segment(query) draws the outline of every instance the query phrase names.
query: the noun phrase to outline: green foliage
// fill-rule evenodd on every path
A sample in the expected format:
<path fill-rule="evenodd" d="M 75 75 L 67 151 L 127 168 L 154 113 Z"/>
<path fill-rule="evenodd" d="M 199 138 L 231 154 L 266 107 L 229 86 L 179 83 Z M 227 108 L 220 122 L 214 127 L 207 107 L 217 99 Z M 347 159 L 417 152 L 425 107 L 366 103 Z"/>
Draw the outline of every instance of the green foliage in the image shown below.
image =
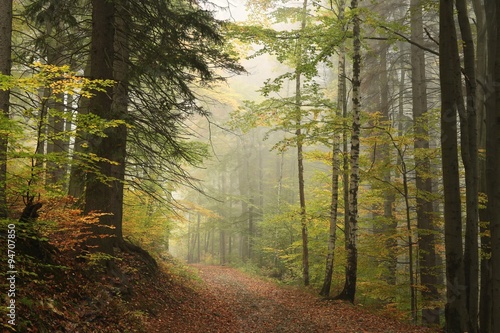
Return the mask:
<path fill-rule="evenodd" d="M 88 98 L 93 96 L 95 91 L 105 91 L 105 87 L 111 87 L 116 83 L 112 80 L 107 80 L 91 79 L 77 75 L 77 73 L 70 70 L 70 67 L 66 65 L 62 66 L 46 65 L 39 62 L 34 62 L 32 70 L 36 73 L 29 77 L 17 77 L 0 74 L 0 90 L 18 89 L 30 93 L 37 93 L 38 89 L 45 88 L 50 89 L 52 95 L 57 95 L 61 93 L 65 93 L 71 95 L 77 94 Z"/>
<path fill-rule="evenodd" d="M 92 272 L 104 272 L 106 269 L 106 264 L 112 261 L 120 259 L 116 257 L 102 252 L 91 252 L 80 256 L 80 258 L 82 258 L 86 260 L 88 267 L 89 271 Z"/>
<path fill-rule="evenodd" d="M 173 215 L 172 208 L 168 200 L 161 200 L 162 195 L 159 188 L 152 183 L 147 186 L 143 186 L 143 190 L 132 190 L 126 191 L 124 201 L 124 217 L 123 226 L 125 236 L 137 242 L 142 247 L 160 253 L 168 249 L 168 242 L 173 225 Z"/>

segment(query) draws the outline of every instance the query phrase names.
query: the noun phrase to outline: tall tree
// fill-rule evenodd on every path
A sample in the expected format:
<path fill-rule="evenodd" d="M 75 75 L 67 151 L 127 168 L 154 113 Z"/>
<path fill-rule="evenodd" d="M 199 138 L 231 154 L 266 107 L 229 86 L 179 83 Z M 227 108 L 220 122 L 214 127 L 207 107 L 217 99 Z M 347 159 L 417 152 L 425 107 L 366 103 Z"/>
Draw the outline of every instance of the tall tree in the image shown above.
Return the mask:
<path fill-rule="evenodd" d="M 340 159 L 339 160 L 340 140 L 340 136 L 337 131 L 333 137 L 332 154 L 331 161 L 332 165 L 330 214 L 329 227 L 328 246 L 326 262 L 325 275 L 320 295 L 327 297 L 330 295 L 331 284 L 334 270 L 334 265 L 336 242 L 337 237 L 336 234 L 338 215 L 339 189 Z M 338 74 L 337 78 L 338 82 L 337 103 L 338 112 L 335 115 L 341 118 L 347 108 L 347 93 L 346 89 L 345 64 L 346 54 L 344 45 L 342 43 L 338 52 Z M 345 0 L 340 0 L 337 5 L 338 9 L 338 19 L 341 23 L 344 19 L 345 13 Z"/>
<path fill-rule="evenodd" d="M 345 283 L 342 292 L 335 298 L 344 299 L 354 303 L 356 290 L 358 257 L 357 246 L 358 218 L 358 205 L 359 171 L 360 137 L 361 122 L 360 117 L 361 110 L 360 89 L 361 51 L 360 20 L 358 10 L 358 0 L 351 0 L 351 9 L 353 13 L 353 67 L 352 90 L 353 117 L 351 137 L 350 165 L 351 169 L 350 175 L 348 211 L 349 220 L 345 228 L 345 233 L 347 256 L 347 260 L 345 276 Z"/>
<path fill-rule="evenodd" d="M 113 216 L 113 208 L 116 204 L 115 201 L 121 204 L 123 199 L 119 195 L 118 185 L 119 180 L 113 178 L 114 163 L 120 163 L 125 156 L 120 156 L 121 152 L 120 147 L 125 144 L 120 136 L 116 136 L 113 129 L 109 129 L 104 138 L 94 135 L 89 139 L 90 151 L 100 159 L 96 163 L 96 171 L 88 174 L 85 195 L 85 213 L 96 212 L 106 214 L 100 217 L 99 226 L 96 226 L 95 234 L 105 236 L 96 238 L 97 249 L 101 252 L 112 254 L 114 245 L 116 241 L 114 229 L 122 222 L 117 220 L 118 216 Z M 91 67 L 90 74 L 93 79 L 114 79 L 115 15 L 115 3 L 110 1 L 92 0 L 92 34 L 90 60 L 91 58 Z M 91 113 L 103 119 L 113 120 L 115 115 L 112 105 L 113 88 L 107 88 L 106 91 L 97 91 L 90 101 L 89 109 Z"/>
<path fill-rule="evenodd" d="M 465 281 L 467 298 L 466 303 L 469 319 L 468 328 L 471 333 L 478 332 L 478 305 L 479 283 L 479 255 L 478 232 L 479 210 L 478 199 L 478 143 L 476 103 L 476 68 L 474 42 L 470 25 L 466 0 L 456 0 L 456 7 L 461 35 L 463 55 L 466 99 L 460 98 L 458 105 L 458 112 L 460 117 L 461 139 L 461 149 L 462 159 L 465 171 L 466 211 L 466 223 L 464 253 Z"/>
<path fill-rule="evenodd" d="M 445 311 L 446 332 L 467 332 L 467 322 L 466 297 L 464 289 L 465 281 L 463 256 L 461 203 L 458 158 L 457 129 L 457 107 L 460 96 L 461 84 L 460 60 L 458 56 L 458 50 L 454 16 L 454 2 L 450 0 L 440 0 L 439 15 L 440 39 L 439 48 L 440 60 L 439 69 L 441 89 L 441 130 L 442 164 L 444 195 L 445 248 L 446 258 L 447 299 Z"/>
<path fill-rule="evenodd" d="M 116 82 L 113 92 L 113 99 L 111 107 L 113 113 L 112 117 L 116 120 L 126 121 L 128 113 L 129 88 L 130 72 L 129 74 L 130 52 L 129 44 L 130 32 L 130 24 L 131 20 L 129 2 L 128 0 L 123 0 L 116 5 L 115 24 L 114 52 L 113 69 L 113 76 Z M 113 163 L 111 167 L 112 186 L 114 190 L 114 197 L 112 201 L 111 211 L 113 214 L 116 236 L 120 241 L 123 237 L 122 226 L 124 186 L 125 179 L 126 161 L 127 128 L 125 124 L 121 124 L 114 128 L 110 134 L 114 137 L 114 142 Z"/>
<path fill-rule="evenodd" d="M 489 228 L 491 240 L 491 298 L 492 302 L 491 309 L 491 319 L 492 319 L 490 332 L 495 333 L 500 333 L 500 301 L 500 212 L 498 208 L 500 204 L 500 167 L 500 118 L 500 26 L 499 22 L 500 16 L 500 2 L 496 1 L 485 1 L 486 11 L 486 18 L 488 33 L 488 71 L 489 75 L 488 86 L 489 90 L 486 99 L 486 171 L 488 178 L 487 187 Z"/>
<path fill-rule="evenodd" d="M 303 62 L 302 64 L 303 51 L 302 44 L 304 40 L 303 36 L 302 36 L 297 40 L 296 59 L 297 59 L 295 75 L 295 103 L 296 129 L 295 133 L 296 137 L 297 153 L 298 177 L 300 211 L 300 215 L 302 238 L 302 265 L 304 285 L 308 286 L 310 278 L 309 275 L 309 259 L 308 236 L 308 232 L 306 206 L 304 177 L 303 148 L 303 143 L 304 139 L 301 128 L 302 116 L 302 98 L 301 94 L 302 88 L 301 83 Z M 301 27 L 300 32 L 304 33 L 306 27 L 307 17 L 307 7 L 308 1 L 304 0 L 302 10 Z"/>
<path fill-rule="evenodd" d="M 432 175 L 430 160 L 426 151 L 429 147 L 428 117 L 426 73 L 425 58 L 424 50 L 412 43 L 411 48 L 412 90 L 412 98 L 413 116 L 415 132 L 414 146 L 415 150 L 416 178 L 417 200 L 416 207 L 418 235 L 418 257 L 422 289 L 421 293 L 424 303 L 422 309 L 422 323 L 439 325 L 439 310 L 435 305 L 439 299 L 436 260 L 434 225 L 434 207 L 431 195 L 433 191 L 431 174 Z M 411 22 L 411 36 L 413 41 L 419 45 L 423 44 L 423 32 L 422 0 L 411 0 L 410 4 Z"/>
<path fill-rule="evenodd" d="M 485 98 L 489 92 L 487 81 L 487 76 L 488 60 L 487 53 L 488 45 L 486 17 L 485 7 L 482 0 L 473 0 L 473 6 L 477 24 L 476 55 L 476 76 L 478 84 L 476 103 L 478 127 L 478 147 L 481 152 L 486 150 L 486 104 Z M 491 250 L 491 239 L 489 233 L 489 222 L 487 204 L 483 204 L 479 209 L 478 214 L 479 214 L 481 250 L 480 263 L 479 328 L 481 332 L 489 332 L 492 320 L 491 315 Z M 478 174 L 479 178 L 478 191 L 484 198 L 487 194 L 488 190 L 488 178 L 486 172 L 486 162 L 484 157 L 478 159 Z"/>
<path fill-rule="evenodd" d="M 8 135 L 6 130 L 9 117 L 10 100 L 10 94 L 9 90 L 4 90 L 0 89 L 0 174 L 0 218 L 4 218 L 8 217 L 6 194 L 7 168 Z M 11 75 L 11 60 L 12 38 L 12 23 L 13 11 L 12 0 L 1 1 L 0 8 L 0 73 L 4 75 Z"/>

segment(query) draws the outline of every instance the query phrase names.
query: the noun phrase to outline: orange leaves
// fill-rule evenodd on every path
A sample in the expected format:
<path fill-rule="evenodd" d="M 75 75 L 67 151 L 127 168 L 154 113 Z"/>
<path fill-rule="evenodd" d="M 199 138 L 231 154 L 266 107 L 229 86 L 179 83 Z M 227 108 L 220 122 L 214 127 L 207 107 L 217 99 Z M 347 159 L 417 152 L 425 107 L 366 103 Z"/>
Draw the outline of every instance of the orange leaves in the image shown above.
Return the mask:
<path fill-rule="evenodd" d="M 232 324 L 235 319 L 237 327 L 218 328 L 222 323 L 222 318 L 218 319 L 213 331 L 228 332 L 246 332 L 261 333 L 284 332 L 292 333 L 297 332 L 368 332 L 372 333 L 381 332 L 436 332 L 430 329 L 415 326 L 411 326 L 391 318 L 375 315 L 357 306 L 338 301 L 325 301 L 303 289 L 289 287 L 285 288 L 259 278 L 249 276 L 232 268 L 216 266 L 197 266 L 205 283 L 204 292 L 209 299 L 211 304 L 217 304 L 227 310 L 221 315 L 228 315 Z M 196 332 L 185 330 L 179 332 Z"/>
<path fill-rule="evenodd" d="M 89 237 L 94 237 L 91 228 L 97 225 L 108 228 L 114 229 L 114 226 L 106 226 L 99 223 L 100 217 L 108 215 L 110 213 L 91 212 L 87 215 L 83 215 L 81 209 L 75 208 L 77 205 L 76 198 L 69 197 L 59 197 L 50 199 L 44 205 L 44 209 L 41 211 L 39 219 L 47 221 L 55 221 L 48 231 L 50 235 L 49 239 L 51 244 L 55 246 L 61 251 L 78 251 Z M 99 235 L 100 236 L 110 237 L 107 235 Z"/>

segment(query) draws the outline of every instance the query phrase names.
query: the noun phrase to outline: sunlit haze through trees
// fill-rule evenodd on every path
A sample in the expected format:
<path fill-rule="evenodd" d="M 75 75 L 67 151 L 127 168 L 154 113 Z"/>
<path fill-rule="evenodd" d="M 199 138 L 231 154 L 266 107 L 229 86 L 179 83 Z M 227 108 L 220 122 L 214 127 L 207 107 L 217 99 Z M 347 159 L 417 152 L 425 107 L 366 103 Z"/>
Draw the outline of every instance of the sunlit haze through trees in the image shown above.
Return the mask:
<path fill-rule="evenodd" d="M 500 332 L 500 281 L 500 110 L 500 1 L 471 0 L 407 1 L 317 0 L 111 1 L 93 0 L 13 0 L 0 4 L 0 220 L 3 229 L 21 222 L 19 248 L 34 267 L 40 262 L 63 268 L 55 259 L 62 251 L 86 267 L 100 267 L 100 272 L 128 284 L 115 256 L 135 253 L 156 269 L 156 257 L 168 262 L 171 255 L 192 266 L 204 264 L 232 266 L 290 285 L 300 286 L 326 299 L 371 306 L 409 323 L 444 328 L 446 332 Z"/>

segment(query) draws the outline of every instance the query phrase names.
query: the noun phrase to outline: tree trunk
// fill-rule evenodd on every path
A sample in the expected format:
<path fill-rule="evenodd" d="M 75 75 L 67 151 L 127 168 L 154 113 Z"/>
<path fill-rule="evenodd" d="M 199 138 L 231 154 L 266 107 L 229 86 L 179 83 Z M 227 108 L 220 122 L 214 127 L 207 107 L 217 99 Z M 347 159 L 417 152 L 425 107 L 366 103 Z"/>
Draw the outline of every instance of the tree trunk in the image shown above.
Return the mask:
<path fill-rule="evenodd" d="M 114 119 L 126 121 L 128 116 L 129 82 L 129 45 L 128 40 L 130 32 L 130 21 L 131 23 L 129 4 L 129 0 L 122 0 L 116 5 L 115 24 L 115 35 L 114 46 L 115 58 L 113 64 L 113 75 L 117 83 L 114 87 L 112 109 Z M 114 196 L 112 200 L 112 210 L 117 240 L 120 242 L 123 238 L 122 222 L 123 216 L 123 205 L 125 174 L 127 151 L 127 125 L 120 125 L 112 130 L 113 142 L 110 143 L 113 147 L 112 159 L 116 164 L 111 165 L 111 175 L 113 179 L 113 188 Z"/>
<path fill-rule="evenodd" d="M 219 188 L 219 194 L 221 198 L 222 202 L 220 206 L 221 207 L 219 225 L 219 245 L 220 251 L 219 261 L 220 265 L 226 265 L 226 238 L 225 225 L 227 220 L 226 197 L 226 179 L 225 174 L 226 170 L 224 169 L 220 171 Z"/>
<path fill-rule="evenodd" d="M 251 194 L 249 187 L 251 182 L 249 169 L 250 169 L 249 161 L 250 157 L 250 151 L 249 151 L 246 137 L 242 137 L 241 142 L 239 161 L 238 174 L 239 191 L 241 198 L 241 218 L 242 224 L 240 228 L 240 257 L 244 261 L 250 257 L 251 245 L 251 239 L 250 234 L 251 224 L 249 215 L 250 211 L 248 199 Z"/>
<path fill-rule="evenodd" d="M 308 230 L 307 223 L 306 206 L 304 184 L 303 150 L 302 145 L 302 135 L 300 127 L 296 130 L 297 144 L 297 153 L 298 175 L 299 196 L 300 204 L 300 215 L 302 238 L 302 258 L 303 280 L 305 286 L 309 286 L 309 266 L 308 243 Z M 296 93 L 298 97 L 300 99 L 300 93 Z M 300 79 L 298 79 L 298 85 L 300 85 Z M 300 126 L 300 122 L 297 122 L 297 126 Z"/>
<path fill-rule="evenodd" d="M 353 119 L 351 137 L 350 166 L 351 166 L 349 189 L 349 200 L 348 204 L 349 218 L 349 222 L 346 226 L 345 235 L 346 240 L 347 258 L 345 277 L 345 282 L 343 290 L 336 298 L 347 300 L 353 303 L 355 298 L 357 277 L 357 246 L 358 198 L 359 176 L 360 131 L 361 124 L 360 119 L 361 105 L 360 94 L 361 45 L 360 36 L 360 20 L 357 12 L 358 4 L 358 0 L 351 0 L 351 10 L 354 11 L 353 20 L 353 74 L 352 85 Z"/>
<path fill-rule="evenodd" d="M 70 172 L 68 186 L 68 195 L 80 200 L 84 199 L 86 175 L 85 168 L 82 164 L 82 159 L 80 155 L 82 153 L 87 149 L 84 148 L 87 143 L 87 134 L 82 130 L 80 130 L 78 120 L 73 120 L 77 128 L 74 140 L 72 161 L 71 162 Z M 86 115 L 89 111 L 89 99 L 81 96 L 77 111 L 79 115 Z M 88 62 L 84 70 L 84 77 L 90 77 L 90 62 Z"/>
<path fill-rule="evenodd" d="M 91 241 L 91 245 L 97 246 L 96 251 L 112 254 L 116 235 L 114 228 L 120 223 L 115 216 L 111 215 L 116 205 L 122 203 L 117 181 L 108 178 L 114 176 L 114 169 L 110 161 L 120 162 L 123 158 L 121 151 L 124 147 L 120 135 L 114 132 L 114 129 L 107 129 L 106 137 L 90 136 L 89 141 L 90 151 L 100 158 L 107 159 L 96 162 L 97 171 L 88 174 L 85 195 L 85 207 L 84 212 L 87 214 L 95 211 L 107 214 L 100 217 L 99 221 L 101 226 L 96 226 L 93 231 L 97 237 Z M 114 66 L 115 8 L 114 2 L 92 0 L 92 29 L 91 52 L 91 79 L 114 79 Z M 108 88 L 104 92 L 96 92 L 90 101 L 89 111 L 102 119 L 113 120 L 115 115 L 112 106 L 113 88 Z"/>
<path fill-rule="evenodd" d="M 329 226 L 328 249 L 326 261 L 325 276 L 320 294 L 322 296 L 327 297 L 330 295 L 331 285 L 334 269 L 334 265 L 336 242 L 337 237 L 336 234 L 338 215 L 339 187 L 340 161 L 338 158 L 340 146 L 340 134 L 336 132 L 333 138 L 332 153 L 332 180 L 331 193 L 330 216 Z M 345 63 L 345 48 L 341 44 L 338 59 L 338 95 L 337 99 L 338 111 L 335 115 L 340 118 L 347 107 L 346 94 Z M 344 19 L 345 5 L 345 0 L 340 0 L 338 6 L 340 21 Z"/>
<path fill-rule="evenodd" d="M 463 0 L 456 0 L 456 6 L 461 34 L 464 63 L 464 72 L 466 91 L 466 106 L 461 98 L 458 104 L 460 119 L 461 134 L 462 158 L 465 171 L 466 209 L 466 224 L 464 258 L 465 276 L 466 293 L 467 299 L 466 304 L 469 317 L 468 329 L 470 333 L 478 332 L 478 305 L 479 283 L 479 265 L 478 222 L 479 218 L 478 213 L 478 155 L 477 132 L 476 97 L 476 83 L 474 45 L 467 9 L 467 3 Z"/>
<path fill-rule="evenodd" d="M 395 196 L 393 191 L 389 189 L 384 192 L 383 210 L 384 222 L 377 232 L 384 234 L 386 238 L 385 246 L 388 254 L 384 261 L 384 265 L 387 270 L 383 279 L 390 285 L 396 285 L 397 253 L 397 242 L 396 238 L 397 226 L 397 221 L 394 215 Z M 389 84 L 387 63 L 388 43 L 384 41 L 379 42 L 380 50 L 380 72 L 379 76 L 380 88 L 380 108 L 382 115 L 381 119 L 385 126 L 390 126 Z M 378 151 L 383 164 L 386 165 L 391 165 L 391 155 L 388 143 L 383 142 Z M 385 184 L 392 184 L 391 168 L 386 168 L 383 172 L 383 179 Z"/>
<path fill-rule="evenodd" d="M 200 237 L 200 233 L 201 215 L 199 211 L 197 214 L 196 237 L 196 242 L 197 246 L 196 253 L 197 253 L 196 258 L 196 262 L 199 263 L 201 262 L 201 250 Z"/>
<path fill-rule="evenodd" d="M 500 121 L 500 45 L 500 1 L 490 2 L 486 1 L 486 6 L 488 33 L 488 53 L 490 80 L 488 80 L 490 90 L 487 96 L 486 103 L 486 122 L 487 126 L 486 133 L 486 173 L 488 176 L 488 209 L 489 225 L 491 241 L 491 296 L 492 304 L 491 308 L 492 324 L 490 332 L 495 333 L 500 333 L 500 285 L 500 210 L 497 208 L 500 207 Z"/>
<path fill-rule="evenodd" d="M 440 60 L 439 68 L 441 88 L 441 131 L 442 163 L 444 194 L 444 211 L 447 293 L 447 301 L 445 310 L 446 326 L 446 331 L 456 333 L 467 331 L 467 320 L 465 284 L 462 239 L 462 223 L 457 138 L 457 99 L 460 95 L 460 62 L 458 56 L 458 51 L 452 0 L 440 0 L 440 42 L 439 46 Z"/>
<path fill-rule="evenodd" d="M 4 75 L 11 75 L 11 51 L 12 45 L 11 41 L 12 37 L 12 0 L 3 0 L 0 5 L 0 73 Z M 0 136 L 0 218 L 7 218 L 8 214 L 6 194 L 7 168 L 8 135 L 4 134 Z M 9 120 L 10 104 L 10 90 L 0 90 L 0 122 L 2 123 Z"/>
<path fill-rule="evenodd" d="M 422 309 L 422 325 L 440 325 L 439 310 L 435 305 L 439 300 L 439 294 L 437 288 L 438 280 L 435 245 L 435 229 L 433 221 L 434 213 L 434 206 L 430 195 L 433 191 L 431 174 L 432 175 L 430 160 L 426 152 L 429 148 L 427 110 L 427 90 L 425 70 L 425 59 L 424 50 L 411 44 L 412 90 L 413 118 L 415 129 L 415 137 L 414 141 L 415 155 L 416 174 L 417 204 L 416 208 L 418 236 L 418 261 L 420 273 L 421 293 L 423 302 Z M 412 40 L 423 45 L 423 32 L 422 5 L 421 0 L 411 0 L 410 4 Z"/>
<path fill-rule="evenodd" d="M 64 132 L 65 120 L 63 116 L 65 111 L 64 93 L 58 93 L 54 94 L 50 87 L 43 88 L 44 100 L 41 104 L 42 112 L 43 116 L 41 120 L 45 127 L 44 131 L 46 135 L 43 138 L 46 144 L 46 148 L 45 152 L 46 156 L 45 175 L 45 180 L 47 184 L 63 186 L 63 181 L 66 174 L 67 165 L 65 155 L 66 142 Z M 45 38 L 44 43 L 46 62 L 50 65 L 61 66 L 67 63 L 64 57 L 64 51 L 60 40 L 54 37 L 63 31 L 62 26 L 58 24 L 54 6 L 49 6 L 43 13 L 44 26 L 43 24 L 44 34 L 49 38 Z"/>
<path fill-rule="evenodd" d="M 485 17 L 485 9 L 481 0 L 473 0 L 474 9 L 477 25 L 476 64 L 476 76 L 477 80 L 480 84 L 476 92 L 476 102 L 478 129 L 478 146 L 479 150 L 486 151 L 486 145 L 485 99 L 486 91 L 487 43 L 487 36 Z M 491 295 L 490 282 L 491 278 L 490 259 L 490 238 L 487 234 L 488 229 L 487 224 L 489 220 L 487 216 L 487 209 L 482 207 L 478 210 L 480 225 L 481 257 L 480 268 L 480 292 L 479 315 L 479 328 L 481 332 L 489 332 L 491 328 Z M 484 195 L 487 193 L 487 183 L 485 159 L 482 158 L 478 160 L 478 174 L 479 178 L 478 185 L 478 192 Z"/>
<path fill-rule="evenodd" d="M 302 64 L 301 58 L 302 54 L 301 39 L 299 39 L 297 49 L 297 62 L 295 87 L 296 117 L 296 131 L 297 155 L 298 177 L 299 196 L 300 206 L 300 216 L 302 236 L 302 260 L 303 282 L 305 286 L 308 286 L 310 281 L 309 272 L 309 260 L 308 237 L 308 228 L 307 223 L 304 176 L 303 155 L 303 137 L 301 127 L 302 116 L 301 113 L 302 112 L 301 79 L 302 74 L 300 68 Z M 307 14 L 307 0 L 303 1 L 301 28 L 301 32 L 305 30 Z"/>
<path fill-rule="evenodd" d="M 408 254 L 408 261 L 410 296 L 410 303 L 411 317 L 413 322 L 415 323 L 417 319 L 417 308 L 416 287 L 414 261 L 414 248 L 413 233 L 411 219 L 411 207 L 409 202 L 410 198 L 409 191 L 409 185 L 408 176 L 409 172 L 404 158 L 404 152 L 400 149 L 398 152 L 400 159 L 401 171 L 403 178 L 403 189 L 405 205 L 406 228 L 407 230 Z"/>

